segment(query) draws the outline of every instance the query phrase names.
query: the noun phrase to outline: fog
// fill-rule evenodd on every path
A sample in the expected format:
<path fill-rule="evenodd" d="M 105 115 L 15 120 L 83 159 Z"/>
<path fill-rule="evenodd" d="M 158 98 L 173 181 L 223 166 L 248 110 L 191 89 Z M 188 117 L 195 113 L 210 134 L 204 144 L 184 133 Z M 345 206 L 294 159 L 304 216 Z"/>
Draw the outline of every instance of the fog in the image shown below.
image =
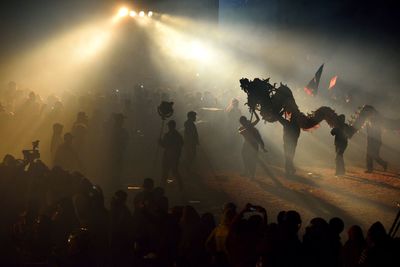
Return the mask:
<path fill-rule="evenodd" d="M 232 137 L 234 128 L 226 127 L 227 119 L 224 111 L 233 97 L 239 99 L 241 112 L 249 117 L 245 94 L 239 87 L 239 78 L 271 78 L 272 83 L 285 83 L 291 88 L 301 111 L 308 113 L 326 104 L 349 118 L 364 104 L 371 104 L 385 117 L 398 118 L 399 110 L 398 74 L 399 64 L 398 50 L 385 39 L 352 38 L 349 34 L 337 35 L 337 29 L 330 35 L 324 31 L 306 30 L 255 23 L 248 20 L 230 24 L 211 20 L 156 12 L 152 18 L 118 18 L 115 9 L 106 8 L 103 12 L 88 15 L 78 23 L 56 30 L 27 46 L 18 45 L 15 51 L 11 49 L 0 69 L 0 82 L 4 92 L 9 81 L 17 82 L 18 93 L 9 104 L 3 96 L 2 103 L 9 112 L 14 114 L 10 128 L 2 132 L 3 144 L 0 152 L 1 156 L 11 153 L 20 158 L 20 151 L 30 147 L 30 142 L 40 138 L 42 159 L 51 166 L 49 147 L 51 135 L 51 125 L 56 122 L 52 114 L 56 101 L 63 103 L 63 112 L 58 118 L 64 126 L 64 132 L 69 131 L 78 111 L 85 111 L 89 118 L 89 125 L 99 123 L 89 136 L 91 140 L 103 131 L 100 125 L 110 120 L 110 114 L 121 112 L 126 116 L 125 125 L 131 138 L 125 152 L 124 183 L 138 182 L 144 175 L 158 176 L 159 170 L 151 167 L 156 156 L 157 143 L 161 122 L 155 111 L 161 100 L 175 101 L 175 112 L 172 118 L 177 120 L 178 128 L 182 128 L 187 112 L 192 109 L 198 112 L 200 139 L 205 152 L 201 157 L 200 164 L 209 170 L 236 169 L 240 171 L 240 154 L 232 155 L 228 153 L 226 140 Z M 323 122 L 319 128 L 308 132 L 302 131 L 295 159 L 298 168 L 307 169 L 316 166 L 329 166 L 334 168 L 334 146 L 329 126 Z M 261 156 L 263 161 L 275 166 L 283 166 L 282 143 L 282 128 L 280 124 L 259 123 L 258 128 L 262 134 L 269 152 Z M 349 166 L 364 166 L 366 147 L 365 131 L 361 130 L 352 138 L 344 158 Z M 396 159 L 399 154 L 398 132 L 386 130 L 383 134 L 382 157 L 388 159 L 392 167 L 399 168 Z M 313 97 L 306 94 L 303 89 L 323 62 L 325 65 L 318 94 Z M 37 116 L 28 117 L 29 111 L 24 110 L 27 97 L 30 91 L 36 92 Z M 95 143 L 84 156 L 93 157 L 108 152 L 101 143 Z M 207 92 L 213 93 L 212 101 L 203 106 L 205 99 L 195 94 Z M 337 74 L 339 80 L 332 91 L 328 91 L 329 80 Z M 90 176 L 98 176 L 95 165 L 86 174 Z M 242 140 L 235 138 L 236 146 L 240 147 Z M 203 108 L 216 108 L 212 112 Z M 128 108 L 127 99 L 132 102 Z"/>

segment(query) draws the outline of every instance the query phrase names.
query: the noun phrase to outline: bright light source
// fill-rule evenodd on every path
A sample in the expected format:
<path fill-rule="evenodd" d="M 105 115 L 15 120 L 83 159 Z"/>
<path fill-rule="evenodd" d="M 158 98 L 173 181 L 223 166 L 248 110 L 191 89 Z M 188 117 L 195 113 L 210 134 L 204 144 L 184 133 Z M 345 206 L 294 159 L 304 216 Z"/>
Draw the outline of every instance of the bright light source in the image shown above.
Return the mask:
<path fill-rule="evenodd" d="M 140 11 L 139 14 L 140 17 L 144 17 L 145 16 L 145 12 L 144 11 Z"/>
<path fill-rule="evenodd" d="M 153 12 L 151 11 L 148 12 L 148 17 L 152 17 L 153 16 Z"/>
<path fill-rule="evenodd" d="M 131 17 L 135 17 L 137 14 L 136 12 L 132 10 L 132 12 L 131 10 L 129 14 Z"/>
<path fill-rule="evenodd" d="M 192 41 L 188 48 L 187 46 L 186 56 L 189 58 L 200 60 L 207 60 L 209 57 L 209 52 L 207 48 L 204 45 L 197 41 Z"/>
<path fill-rule="evenodd" d="M 129 12 L 128 8 L 124 7 L 120 8 L 120 9 L 118 13 L 119 17 L 124 17 L 128 15 L 129 13 Z"/>

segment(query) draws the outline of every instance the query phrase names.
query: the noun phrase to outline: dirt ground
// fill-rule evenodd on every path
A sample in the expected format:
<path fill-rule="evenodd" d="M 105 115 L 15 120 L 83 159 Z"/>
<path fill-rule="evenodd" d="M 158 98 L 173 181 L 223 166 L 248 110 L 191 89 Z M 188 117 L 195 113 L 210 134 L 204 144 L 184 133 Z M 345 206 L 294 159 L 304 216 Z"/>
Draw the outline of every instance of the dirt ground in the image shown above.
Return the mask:
<path fill-rule="evenodd" d="M 349 168 L 345 176 L 337 177 L 333 175 L 334 169 L 311 167 L 306 170 L 298 170 L 295 176 L 289 178 L 285 176 L 283 169 L 278 167 L 264 165 L 258 168 L 257 178 L 253 179 L 241 177 L 239 173 L 219 171 L 205 176 L 198 181 L 187 183 L 185 198 L 187 204 L 195 206 L 201 212 L 210 211 L 218 215 L 224 202 L 233 201 L 241 208 L 247 203 L 257 204 L 266 207 L 270 221 L 276 221 L 276 216 L 280 210 L 295 210 L 301 213 L 303 223 L 302 232 L 313 217 L 321 217 L 327 220 L 333 217 L 340 217 L 345 221 L 345 230 L 354 224 L 359 224 L 365 231 L 373 222 L 380 220 L 388 231 L 399 209 L 400 195 L 400 178 L 398 174 L 387 172 L 377 172 L 370 174 L 365 173 L 362 168 Z M 167 191 L 169 195 L 173 194 L 173 183 Z M 179 199 L 172 198 L 171 204 Z"/>

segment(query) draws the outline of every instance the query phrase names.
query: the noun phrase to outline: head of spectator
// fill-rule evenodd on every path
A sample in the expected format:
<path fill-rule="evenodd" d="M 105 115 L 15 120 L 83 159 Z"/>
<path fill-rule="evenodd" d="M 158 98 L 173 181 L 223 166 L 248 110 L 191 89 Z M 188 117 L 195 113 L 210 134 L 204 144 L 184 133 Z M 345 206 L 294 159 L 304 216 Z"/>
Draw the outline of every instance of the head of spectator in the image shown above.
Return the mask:
<path fill-rule="evenodd" d="M 56 135 L 61 135 L 63 130 L 63 125 L 59 123 L 54 123 L 53 126 L 53 134 Z"/>
<path fill-rule="evenodd" d="M 196 121 L 196 117 L 197 113 L 194 111 L 189 111 L 187 114 L 187 119 L 190 121 L 194 122 Z"/>
<path fill-rule="evenodd" d="M 278 225 L 282 225 L 284 222 L 286 215 L 286 211 L 280 211 L 277 216 L 277 221 Z"/>
<path fill-rule="evenodd" d="M 143 191 L 147 192 L 151 192 L 154 188 L 154 183 L 153 179 L 149 178 L 145 178 L 143 182 L 142 189 L 143 187 Z"/>
<path fill-rule="evenodd" d="M 291 210 L 286 212 L 285 217 L 284 224 L 287 230 L 290 234 L 297 234 L 301 226 L 302 222 L 300 215 L 297 211 Z"/>
<path fill-rule="evenodd" d="M 360 226 L 356 225 L 354 225 L 350 227 L 347 233 L 348 233 L 348 240 L 353 242 L 361 244 L 364 243 L 365 239 L 364 238 L 363 232 Z"/>
<path fill-rule="evenodd" d="M 329 227 L 332 233 L 333 234 L 338 236 L 343 232 L 344 228 L 344 224 L 343 220 L 337 217 L 333 217 L 335 218 L 330 219 L 329 223 Z"/>
<path fill-rule="evenodd" d="M 76 124 L 81 123 L 87 125 L 88 123 L 88 117 L 85 112 L 81 111 L 79 112 L 78 113 L 76 118 L 76 122 L 74 123 L 78 123 Z"/>
<path fill-rule="evenodd" d="M 171 132 L 175 130 L 176 128 L 176 124 L 175 120 L 169 120 L 167 124 L 169 132 Z"/>
<path fill-rule="evenodd" d="M 367 233 L 367 242 L 369 246 L 373 246 L 378 245 L 385 243 L 388 239 L 388 236 L 384 227 L 382 223 L 378 221 L 377 221 L 370 227 Z"/>

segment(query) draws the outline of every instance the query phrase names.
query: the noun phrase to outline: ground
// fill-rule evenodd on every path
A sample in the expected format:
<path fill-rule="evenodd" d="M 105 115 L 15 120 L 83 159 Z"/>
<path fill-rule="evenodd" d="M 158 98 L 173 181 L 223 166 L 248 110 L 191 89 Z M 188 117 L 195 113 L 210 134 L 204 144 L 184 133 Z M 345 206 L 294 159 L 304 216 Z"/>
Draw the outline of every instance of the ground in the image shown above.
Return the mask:
<path fill-rule="evenodd" d="M 346 229 L 355 224 L 359 224 L 365 231 L 375 221 L 380 220 L 388 231 L 399 209 L 400 193 L 400 177 L 396 174 L 388 172 L 377 172 L 370 174 L 365 173 L 362 168 L 349 168 L 345 176 L 337 177 L 333 175 L 334 169 L 311 167 L 307 170 L 299 170 L 295 176 L 289 178 L 285 177 L 282 168 L 270 166 L 263 166 L 255 179 L 244 178 L 237 173 L 220 171 L 205 176 L 198 183 L 190 183 L 187 187 L 186 202 L 198 208 L 201 212 L 210 211 L 218 215 L 224 202 L 233 201 L 241 208 L 247 203 L 262 205 L 267 209 L 270 221 L 276 221 L 276 216 L 280 210 L 297 210 L 302 216 L 303 225 L 302 232 L 312 218 L 319 217 L 327 219 L 337 216 L 344 220 Z M 166 191 L 171 194 L 171 189 Z"/>

